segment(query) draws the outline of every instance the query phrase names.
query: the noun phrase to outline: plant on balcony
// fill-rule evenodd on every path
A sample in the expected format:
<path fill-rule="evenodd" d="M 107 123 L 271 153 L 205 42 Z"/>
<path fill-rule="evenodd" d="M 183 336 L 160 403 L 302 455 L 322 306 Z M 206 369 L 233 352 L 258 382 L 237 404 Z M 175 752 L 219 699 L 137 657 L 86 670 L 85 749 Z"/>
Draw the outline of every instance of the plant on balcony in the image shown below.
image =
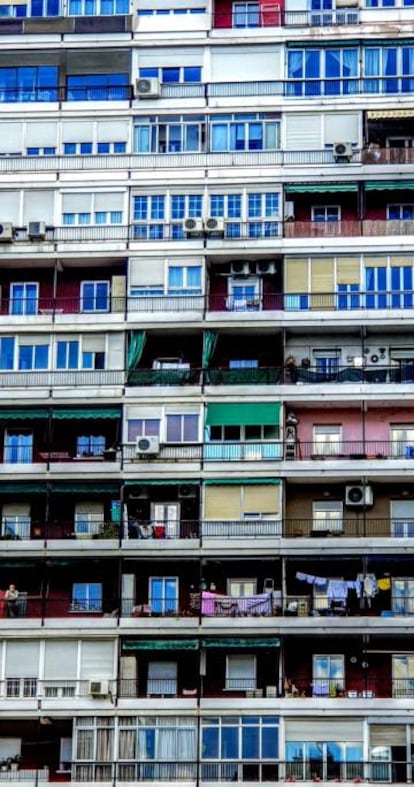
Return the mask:
<path fill-rule="evenodd" d="M 109 522 L 105 522 L 103 526 L 101 533 L 96 535 L 95 538 L 117 539 L 119 536 L 119 528 L 117 524 Z"/>

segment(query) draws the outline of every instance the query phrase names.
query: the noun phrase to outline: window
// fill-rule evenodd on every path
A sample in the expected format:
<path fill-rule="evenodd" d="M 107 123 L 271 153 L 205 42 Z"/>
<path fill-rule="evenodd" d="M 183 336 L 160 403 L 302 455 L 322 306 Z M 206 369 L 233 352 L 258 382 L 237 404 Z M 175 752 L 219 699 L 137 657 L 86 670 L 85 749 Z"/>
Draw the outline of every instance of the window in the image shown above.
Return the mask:
<path fill-rule="evenodd" d="M 387 269 L 384 265 L 380 267 L 366 267 L 365 272 L 366 308 L 386 308 L 387 302 Z"/>
<path fill-rule="evenodd" d="M 56 369 L 79 369 L 79 342 L 75 340 L 71 341 L 66 340 L 64 341 L 57 341 L 57 352 Z"/>
<path fill-rule="evenodd" d="M 76 719 L 74 723 L 74 760 L 80 763 L 72 765 L 76 779 L 87 778 L 92 781 L 99 779 L 111 780 L 112 768 L 112 762 L 114 758 L 114 719 L 110 717 L 85 717 Z"/>
<path fill-rule="evenodd" d="M 0 101 L 5 103 L 10 102 L 46 102 L 57 101 L 58 97 L 58 68 L 54 66 L 31 66 L 29 67 L 20 67 L 0 68 Z"/>
<path fill-rule="evenodd" d="M 181 443 L 185 442 L 192 443 L 198 442 L 199 436 L 199 418 L 198 414 L 171 414 L 166 416 L 166 443 Z"/>
<path fill-rule="evenodd" d="M 242 225 L 241 226 L 242 212 L 242 194 L 210 194 L 210 217 L 222 217 L 227 220 L 226 224 L 225 233 L 226 237 L 232 238 L 241 237 Z M 234 219 L 240 219 L 236 223 Z"/>
<path fill-rule="evenodd" d="M 211 148 L 212 152 L 228 151 L 275 150 L 280 147 L 280 121 L 271 115 L 255 114 L 214 115 L 210 117 L 211 137 Z"/>
<path fill-rule="evenodd" d="M 387 204 L 387 219 L 392 220 L 410 220 L 414 219 L 414 204 Z"/>
<path fill-rule="evenodd" d="M 152 613 L 166 615 L 178 612 L 178 577 L 150 577 L 149 582 L 149 602 Z"/>
<path fill-rule="evenodd" d="M 81 312 L 105 312 L 109 310 L 109 298 L 110 286 L 109 281 L 83 281 L 81 284 Z"/>
<path fill-rule="evenodd" d="M 243 690 L 250 690 L 256 688 L 256 657 L 253 655 L 232 655 L 226 657 L 226 690 L 232 691 Z"/>
<path fill-rule="evenodd" d="M 147 418 L 149 419 L 128 419 L 128 433 L 127 438 L 128 442 L 135 442 L 138 437 L 148 437 L 153 436 L 158 437 L 160 432 L 160 419 Z"/>
<path fill-rule="evenodd" d="M 259 782 L 278 781 L 277 761 L 279 756 L 279 719 L 273 716 L 233 716 L 205 717 L 201 719 L 202 756 L 201 777 L 202 781 L 254 781 Z"/>
<path fill-rule="evenodd" d="M 121 15 L 129 13 L 129 5 L 128 0 L 69 0 L 69 15 L 74 16 L 96 16 Z"/>
<path fill-rule="evenodd" d="M 106 441 L 105 436 L 99 435 L 81 435 L 76 438 L 76 455 L 79 457 L 98 457 L 103 456 Z"/>
<path fill-rule="evenodd" d="M 31 345 L 20 344 L 19 348 L 18 363 L 19 370 L 33 370 L 48 369 L 49 346 L 45 344 L 35 344 Z"/>
<path fill-rule="evenodd" d="M 311 742 L 291 741 L 286 742 L 286 773 L 289 780 L 341 781 L 346 780 L 363 780 L 363 745 L 358 742 L 344 742 L 333 740 L 335 741 L 315 741 Z"/>
<path fill-rule="evenodd" d="M 257 590 L 257 579 L 227 579 L 227 595 L 238 598 L 243 597 L 250 597 L 256 594 Z"/>
<path fill-rule="evenodd" d="M 62 216 L 63 224 L 65 226 L 86 225 L 90 225 L 92 222 L 92 214 L 89 212 L 64 212 Z"/>
<path fill-rule="evenodd" d="M 130 716 L 119 719 L 119 769 L 121 781 L 130 781 L 132 775 L 134 780 L 140 781 L 145 774 L 145 780 L 156 781 L 192 781 L 196 780 L 197 738 L 197 719 L 183 716 L 178 717 L 154 716 L 147 717 L 140 715 L 138 719 Z"/>
<path fill-rule="evenodd" d="M 183 220 L 187 217 L 193 217 L 200 218 L 202 215 L 202 205 L 203 199 L 202 195 L 197 194 L 177 195 L 175 194 L 171 196 L 171 235 L 172 239 L 180 239 L 184 238 Z M 178 221 L 180 223 L 174 223 Z"/>
<path fill-rule="evenodd" d="M 338 300 L 337 298 L 338 309 L 342 310 L 355 309 L 360 308 L 361 300 L 359 293 L 360 291 L 360 285 L 355 283 L 353 284 L 337 284 Z"/>
<path fill-rule="evenodd" d="M 336 696 L 345 690 L 344 655 L 313 655 L 313 696 Z"/>
<path fill-rule="evenodd" d="M 20 697 L 25 698 L 33 698 L 37 696 L 37 679 L 33 678 L 6 678 L 6 696 L 9 698 L 16 698 Z"/>
<path fill-rule="evenodd" d="M 0 368 L 2 371 L 7 370 L 13 370 L 14 366 L 14 357 L 15 339 L 12 337 L 2 337 L 0 340 Z"/>
<path fill-rule="evenodd" d="M 250 238 L 277 236 L 279 231 L 278 222 L 270 219 L 276 219 L 279 214 L 279 193 L 275 192 L 262 193 L 258 192 L 249 192 L 247 195 L 246 210 L 243 211 L 242 194 L 210 194 L 210 216 L 225 218 L 225 238 L 238 238 L 245 234 Z M 244 217 L 246 222 L 246 228 L 244 231 L 242 221 Z"/>
<path fill-rule="evenodd" d="M 149 78 L 154 77 L 159 79 L 163 83 L 200 83 L 202 70 L 201 66 L 179 67 L 164 67 L 142 68 L 139 69 L 139 78 Z"/>
<path fill-rule="evenodd" d="M 7 538 L 26 539 L 30 538 L 31 519 L 30 512 L 30 504 L 12 503 L 8 503 L 2 505 L 2 527 L 1 534 Z"/>
<path fill-rule="evenodd" d="M 410 46 L 391 47 L 387 46 L 379 47 L 365 47 L 363 51 L 364 59 L 364 88 L 366 92 L 385 94 L 390 93 L 409 92 L 413 90 L 414 84 L 414 47 Z"/>
<path fill-rule="evenodd" d="M 60 0 L 31 0 L 31 17 L 55 17 L 61 15 Z"/>
<path fill-rule="evenodd" d="M 108 224 L 122 224 L 122 211 L 98 211 L 94 213 L 94 218 L 95 224 L 99 225 Z"/>
<path fill-rule="evenodd" d="M 31 156 L 37 156 L 56 155 L 56 148 L 48 146 L 49 147 L 30 147 L 26 148 L 26 155 Z"/>
<path fill-rule="evenodd" d="M 340 206 L 312 206 L 311 213 L 312 217 L 312 221 L 317 222 L 337 222 L 341 220 L 341 210 Z"/>
<path fill-rule="evenodd" d="M 102 612 L 102 583 L 74 583 L 72 589 L 72 600 L 71 611 L 82 612 Z"/>
<path fill-rule="evenodd" d="M 412 500 L 391 500 L 391 535 L 398 538 L 407 537 L 414 537 L 414 506 Z"/>
<path fill-rule="evenodd" d="M 414 580 L 401 578 L 392 578 L 392 608 L 395 615 L 414 615 Z"/>
<path fill-rule="evenodd" d="M 405 425 L 393 425 L 390 430 L 390 434 L 392 445 L 392 454 L 395 458 L 399 457 L 414 458 L 414 425 L 410 424 Z"/>
<path fill-rule="evenodd" d="M 0 8 L 0 19 L 5 18 L 25 18 L 27 15 L 27 5 L 2 5 Z"/>
<path fill-rule="evenodd" d="M 134 197 L 133 206 L 133 214 L 134 222 L 138 222 L 134 228 L 134 237 L 138 239 L 146 239 L 150 240 L 163 239 L 165 230 L 164 223 L 166 217 L 165 208 L 165 199 L 164 195 L 143 196 L 139 195 Z"/>
<path fill-rule="evenodd" d="M 97 142 L 97 154 L 122 154 L 126 152 L 126 142 L 120 141 L 116 141 L 112 142 Z"/>
<path fill-rule="evenodd" d="M 175 502 L 167 502 L 163 503 L 151 503 L 151 522 L 154 528 L 154 533 L 156 537 L 173 538 L 178 538 L 180 533 L 180 504 Z"/>
<path fill-rule="evenodd" d="M 147 696 L 175 696 L 177 693 L 177 662 L 149 661 L 148 666 L 147 691 Z"/>
<path fill-rule="evenodd" d="M 288 52 L 288 79 L 293 80 L 288 86 L 289 95 L 304 95 L 308 96 L 350 94 L 356 91 L 356 78 L 358 74 L 358 49 L 341 49 L 322 49 L 295 50 Z"/>
<path fill-rule="evenodd" d="M 318 381 L 329 381 L 337 378 L 336 377 L 339 369 L 339 356 L 337 351 L 330 351 L 316 350 L 318 351 L 313 351 L 314 361 L 316 368 Z"/>
<path fill-rule="evenodd" d="M 229 369 L 255 369 L 259 368 L 259 364 L 258 360 L 245 360 L 235 359 L 233 360 L 229 360 Z"/>
<path fill-rule="evenodd" d="M 10 283 L 10 295 L 9 308 L 10 314 L 17 315 L 33 315 L 38 313 L 38 283 L 22 283 Z"/>
<path fill-rule="evenodd" d="M 63 151 L 64 155 L 85 155 L 92 154 L 93 150 L 93 142 L 65 142 L 63 145 Z"/>
<path fill-rule="evenodd" d="M 202 291 L 201 280 L 202 270 L 201 266 L 182 266 L 170 265 L 168 269 L 168 295 L 201 295 Z"/>
<path fill-rule="evenodd" d="M 101 370 L 105 369 L 105 352 L 101 351 L 82 351 L 82 369 L 87 370 Z"/>
<path fill-rule="evenodd" d="M 392 685 L 393 689 L 392 696 L 397 698 L 404 697 L 414 697 L 414 656 L 411 654 L 396 654 L 392 656 Z"/>
<path fill-rule="evenodd" d="M 233 21 L 232 26 L 235 28 L 245 28 L 260 27 L 260 6 L 258 2 L 248 1 L 241 1 L 233 2 Z"/>
<path fill-rule="evenodd" d="M 314 530 L 342 532 L 343 528 L 343 505 L 342 501 L 313 501 L 313 516 L 312 529 Z"/>
<path fill-rule="evenodd" d="M 242 442 L 251 440 L 259 442 L 263 440 L 267 440 L 278 439 L 279 433 L 279 427 L 275 425 L 235 426 L 210 426 L 210 439 L 226 442 L 242 441 Z"/>
<path fill-rule="evenodd" d="M 228 295 L 226 303 L 227 310 L 236 311 L 256 311 L 260 310 L 261 304 L 260 292 L 261 286 L 261 280 L 257 277 L 250 277 L 241 280 L 229 277 L 228 282 Z"/>
<path fill-rule="evenodd" d="M 342 449 L 342 425 L 323 425 L 315 425 L 313 428 L 313 444 L 312 451 L 315 456 L 334 456 L 340 454 Z"/>
<path fill-rule="evenodd" d="M 80 537 L 85 536 L 100 535 L 104 521 L 104 508 L 103 503 L 93 501 L 91 502 L 82 502 L 76 503 L 74 523 L 74 533 Z"/>
<path fill-rule="evenodd" d="M 30 432 L 21 432 L 13 430 L 9 430 L 5 431 L 3 461 L 6 463 L 14 463 L 25 464 L 32 463 L 33 459 L 33 434 Z"/>
<path fill-rule="evenodd" d="M 205 122 L 205 116 L 175 116 L 159 117 L 136 118 L 134 131 L 135 139 L 135 152 L 140 153 L 167 153 L 190 152 L 201 152 L 203 145 Z"/>
<path fill-rule="evenodd" d="M 72 75 L 67 76 L 67 101 L 83 101 L 122 100 L 128 99 L 130 94 L 129 81 L 128 73 L 110 73 L 106 74 Z"/>

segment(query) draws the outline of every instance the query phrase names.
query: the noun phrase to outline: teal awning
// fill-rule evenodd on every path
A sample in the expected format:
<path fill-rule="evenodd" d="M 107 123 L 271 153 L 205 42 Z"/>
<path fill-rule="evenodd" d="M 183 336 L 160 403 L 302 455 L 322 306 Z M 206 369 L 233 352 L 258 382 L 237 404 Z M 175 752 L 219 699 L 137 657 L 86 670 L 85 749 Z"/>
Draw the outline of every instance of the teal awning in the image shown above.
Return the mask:
<path fill-rule="evenodd" d="M 290 184 L 286 185 L 285 190 L 286 194 L 305 193 L 323 193 L 354 192 L 354 193 L 358 192 L 358 184 L 354 183 L 337 183 L 328 182 L 324 183 L 306 183 Z"/>
<path fill-rule="evenodd" d="M 207 408 L 207 418 L 206 423 L 210 426 L 227 426 L 234 425 L 238 426 L 247 425 L 279 425 L 280 404 L 275 402 L 266 403 L 244 402 L 242 403 L 219 403 L 209 404 Z"/>
<path fill-rule="evenodd" d="M 93 407 L 89 408 L 81 408 L 83 409 L 68 408 L 54 409 L 52 413 L 53 420 L 69 420 L 98 419 L 115 419 L 119 418 L 121 413 L 120 408 L 112 407 L 102 407 L 100 408 Z"/>
<path fill-rule="evenodd" d="M 194 639 L 165 640 L 161 639 L 156 640 L 141 639 L 137 640 L 130 640 L 123 643 L 123 651 L 150 650 L 197 650 L 199 647 L 199 641 Z"/>
<path fill-rule="evenodd" d="M 124 482 L 126 486 L 142 486 L 146 485 L 157 486 L 172 485 L 176 486 L 187 485 L 196 485 L 198 486 L 200 482 L 198 480 L 176 479 L 149 479 L 143 478 L 138 480 L 131 480 L 129 479 Z"/>
<path fill-rule="evenodd" d="M 218 638 L 203 640 L 202 639 L 201 646 L 205 648 L 280 648 L 280 639 L 275 637 L 263 638 L 252 638 L 248 639 L 244 638 L 224 638 Z"/>
<path fill-rule="evenodd" d="M 46 408 L 37 408 L 33 409 L 27 408 L 0 408 L 0 420 L 19 420 L 42 419 L 47 419 L 49 416 L 49 410 Z"/>
<path fill-rule="evenodd" d="M 414 188 L 414 180 L 390 180 L 388 181 L 369 181 L 365 183 L 365 189 L 368 193 L 368 191 L 376 191 L 413 190 Z"/>
<path fill-rule="evenodd" d="M 84 494 L 115 494 L 119 495 L 120 492 L 119 485 L 114 483 L 96 482 L 93 481 L 89 482 L 75 482 L 53 482 L 51 485 L 51 491 L 61 493 Z"/>
<path fill-rule="evenodd" d="M 8 482 L 10 481 L 0 483 L 0 494 L 29 494 L 46 493 L 47 487 L 45 483 L 27 482 Z"/>
<path fill-rule="evenodd" d="M 268 478 L 249 478 L 243 479 L 239 478 L 237 479 L 229 478 L 231 479 L 208 479 L 204 481 L 204 485 L 278 485 L 281 483 L 280 479 Z"/>

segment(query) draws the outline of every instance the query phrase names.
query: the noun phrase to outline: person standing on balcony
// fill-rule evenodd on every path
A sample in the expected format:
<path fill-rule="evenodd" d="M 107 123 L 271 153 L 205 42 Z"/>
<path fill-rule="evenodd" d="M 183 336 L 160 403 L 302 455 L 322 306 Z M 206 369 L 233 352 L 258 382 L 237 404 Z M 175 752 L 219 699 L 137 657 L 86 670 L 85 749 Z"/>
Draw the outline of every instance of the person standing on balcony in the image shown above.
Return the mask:
<path fill-rule="evenodd" d="M 18 605 L 19 593 L 14 584 L 10 584 L 8 589 L 5 593 L 6 611 L 6 616 L 9 618 L 13 618 L 18 616 Z"/>

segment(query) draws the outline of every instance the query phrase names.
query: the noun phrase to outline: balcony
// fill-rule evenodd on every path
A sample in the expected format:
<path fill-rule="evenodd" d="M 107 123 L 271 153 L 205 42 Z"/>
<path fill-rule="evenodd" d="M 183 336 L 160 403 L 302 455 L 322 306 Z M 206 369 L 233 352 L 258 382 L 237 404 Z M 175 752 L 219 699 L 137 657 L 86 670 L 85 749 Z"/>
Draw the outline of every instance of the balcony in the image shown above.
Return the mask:
<path fill-rule="evenodd" d="M 363 220 L 349 219 L 351 220 L 318 222 L 312 221 L 298 221 L 286 222 L 284 226 L 284 237 L 289 239 L 296 238 L 320 238 L 353 237 L 405 236 L 414 234 L 414 219 L 390 220 L 364 219 Z"/>
<path fill-rule="evenodd" d="M 381 440 L 375 441 L 371 440 L 347 441 L 346 440 L 325 446 L 319 445 L 314 442 L 303 442 L 299 441 L 296 459 L 303 460 L 327 461 L 331 460 L 335 461 L 362 460 L 373 459 L 397 461 L 410 459 L 414 459 L 414 447 L 411 443 L 400 441 L 398 442 L 386 440 Z"/>
<path fill-rule="evenodd" d="M 369 512 L 362 517 L 357 515 L 353 517 L 348 514 L 336 522 L 322 524 L 320 520 L 308 518 L 284 519 L 283 524 L 283 535 L 287 538 L 309 537 L 318 539 L 327 537 L 332 538 L 342 537 L 357 538 L 389 538 L 396 539 L 414 536 L 414 520 L 376 517 Z"/>

